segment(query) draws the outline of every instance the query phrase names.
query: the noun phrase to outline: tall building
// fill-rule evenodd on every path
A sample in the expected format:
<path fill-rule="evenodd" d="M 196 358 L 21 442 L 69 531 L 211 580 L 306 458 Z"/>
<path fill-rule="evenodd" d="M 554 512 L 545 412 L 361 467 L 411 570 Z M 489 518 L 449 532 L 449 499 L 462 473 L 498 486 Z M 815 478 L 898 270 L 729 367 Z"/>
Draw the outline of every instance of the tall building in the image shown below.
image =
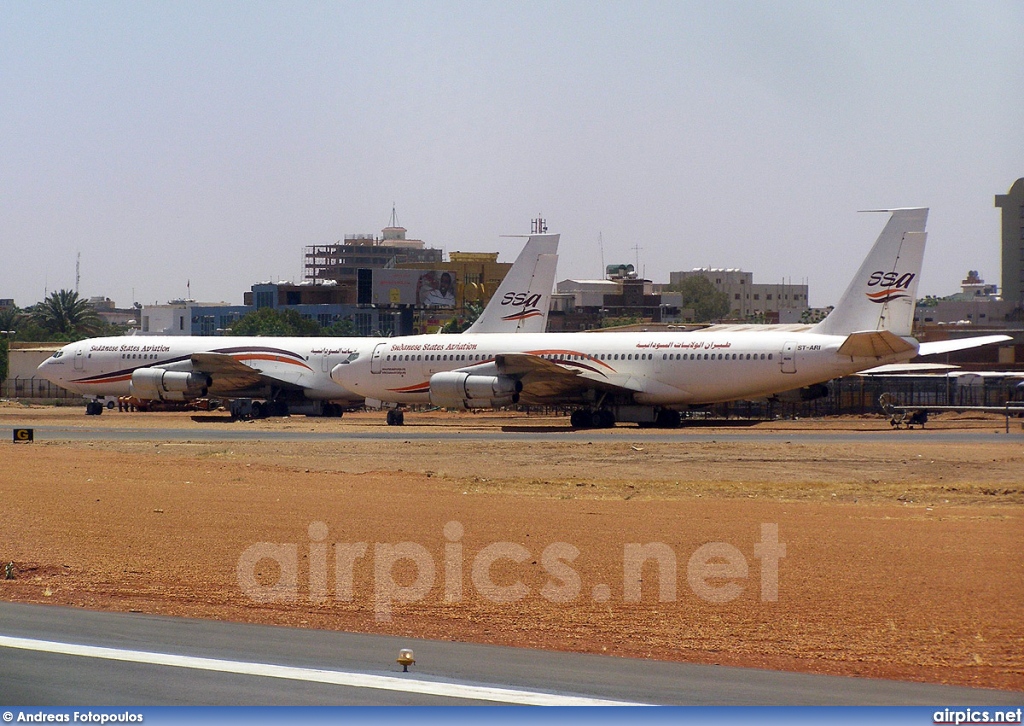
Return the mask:
<path fill-rule="evenodd" d="M 1024 178 L 1020 178 L 1014 182 L 1007 194 L 995 196 L 995 206 L 1002 209 L 1002 298 L 1017 305 L 1024 305 Z"/>
<path fill-rule="evenodd" d="M 407 240 L 405 228 L 393 226 L 382 229 L 382 238 L 376 238 L 371 234 L 353 234 L 345 236 L 345 241 L 326 245 L 312 245 L 305 248 L 304 259 L 305 279 L 318 285 L 326 281 L 355 284 L 358 276 L 357 269 L 392 268 L 403 263 L 442 263 L 442 249 L 426 248 L 423 240 Z"/>

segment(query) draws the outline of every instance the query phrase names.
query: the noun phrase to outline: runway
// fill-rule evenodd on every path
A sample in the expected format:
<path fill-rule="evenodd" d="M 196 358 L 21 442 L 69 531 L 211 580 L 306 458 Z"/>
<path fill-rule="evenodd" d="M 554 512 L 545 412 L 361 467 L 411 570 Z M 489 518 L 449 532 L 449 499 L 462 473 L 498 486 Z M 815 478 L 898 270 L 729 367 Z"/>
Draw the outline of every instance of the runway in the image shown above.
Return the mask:
<path fill-rule="evenodd" d="M 0 603 L 0 702 L 9 705 L 426 705 L 543 704 L 590 705 L 661 704 L 696 705 L 1017 705 L 1020 693 L 957 687 L 629 659 L 469 644 L 132 614 L 96 612 L 62 607 Z M 394 662 L 400 648 L 414 648 L 416 663 L 407 674 Z"/>
<path fill-rule="evenodd" d="M 459 442 L 488 441 L 553 442 L 614 442 L 626 438 L 661 443 L 709 443 L 722 441 L 776 443 L 798 440 L 804 443 L 899 443 L 912 442 L 947 443 L 961 445 L 975 443 L 1000 443 L 1021 438 L 1021 430 L 1011 429 L 1009 434 L 975 430 L 945 431 L 914 430 L 910 431 L 867 431 L 833 430 L 756 431 L 748 428 L 722 427 L 710 431 L 706 428 L 682 428 L 667 431 L 629 427 L 611 429 L 574 430 L 569 427 L 517 425 L 469 430 L 440 426 L 382 427 L 367 431 L 365 425 L 346 430 L 344 423 L 331 432 L 246 428 L 244 423 L 218 424 L 207 427 L 183 428 L 164 427 L 44 426 L 32 427 L 37 441 L 185 441 L 202 442 L 225 441 L 323 442 L 369 440 L 398 441 L 432 441 L 441 439 Z M 14 428 L 6 427 L 3 434 L 10 442 Z"/>

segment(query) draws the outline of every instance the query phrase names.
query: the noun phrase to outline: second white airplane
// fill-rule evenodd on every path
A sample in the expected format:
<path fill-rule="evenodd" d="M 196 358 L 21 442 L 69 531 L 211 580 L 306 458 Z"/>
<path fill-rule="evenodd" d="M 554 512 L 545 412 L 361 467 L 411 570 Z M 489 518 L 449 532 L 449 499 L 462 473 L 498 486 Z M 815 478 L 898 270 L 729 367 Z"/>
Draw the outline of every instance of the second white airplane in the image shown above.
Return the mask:
<path fill-rule="evenodd" d="M 800 333 L 776 328 L 682 332 L 565 333 L 408 336 L 375 342 L 369 355 L 358 355 L 332 368 L 331 376 L 339 385 L 374 404 L 429 404 L 452 408 L 503 407 L 514 403 L 576 405 L 571 421 L 575 427 L 609 427 L 620 421 L 666 427 L 679 426 L 682 409 L 732 400 L 760 398 L 816 384 L 885 364 L 907 361 L 916 356 L 978 346 L 1009 339 L 1001 335 L 921 345 L 910 335 L 926 237 L 927 208 L 895 209 L 871 251 L 834 310 L 822 322 Z M 388 423 L 401 423 L 400 418 L 389 416 Z"/>

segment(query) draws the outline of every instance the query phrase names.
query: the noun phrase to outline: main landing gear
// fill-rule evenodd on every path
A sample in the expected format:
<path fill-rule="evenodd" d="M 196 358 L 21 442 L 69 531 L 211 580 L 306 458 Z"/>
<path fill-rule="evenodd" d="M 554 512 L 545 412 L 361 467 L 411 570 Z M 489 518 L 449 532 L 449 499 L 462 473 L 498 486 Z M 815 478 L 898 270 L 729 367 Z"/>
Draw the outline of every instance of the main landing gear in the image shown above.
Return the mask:
<path fill-rule="evenodd" d="M 631 422 L 636 423 L 643 428 L 676 428 L 680 426 L 682 421 L 681 414 L 677 411 L 669 409 L 638 406 L 616 406 L 597 409 L 578 409 L 571 414 L 570 421 L 573 428 L 577 429 L 610 428 L 615 426 L 616 422 Z"/>
<path fill-rule="evenodd" d="M 602 409 L 594 410 L 580 409 L 573 412 L 570 417 L 570 422 L 573 428 L 609 428 L 614 427 L 616 421 L 614 413 L 609 409 Z"/>
<path fill-rule="evenodd" d="M 400 426 L 404 425 L 404 412 L 396 409 L 391 409 L 387 411 L 386 420 L 388 426 Z"/>

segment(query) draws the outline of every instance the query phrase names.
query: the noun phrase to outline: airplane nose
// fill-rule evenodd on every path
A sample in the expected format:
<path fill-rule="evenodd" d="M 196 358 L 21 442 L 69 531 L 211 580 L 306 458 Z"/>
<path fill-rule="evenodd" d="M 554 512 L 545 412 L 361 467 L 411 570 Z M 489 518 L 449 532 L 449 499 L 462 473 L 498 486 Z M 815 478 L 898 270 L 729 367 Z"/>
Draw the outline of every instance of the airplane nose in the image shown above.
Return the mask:
<path fill-rule="evenodd" d="M 330 375 L 331 379 L 341 388 L 351 393 L 357 393 L 358 386 L 353 386 L 351 364 L 338 364 L 332 368 Z"/>
<path fill-rule="evenodd" d="M 59 370 L 57 366 L 53 365 L 53 356 L 45 360 L 37 366 L 37 374 L 49 381 L 54 383 L 58 383 L 58 377 Z"/>

